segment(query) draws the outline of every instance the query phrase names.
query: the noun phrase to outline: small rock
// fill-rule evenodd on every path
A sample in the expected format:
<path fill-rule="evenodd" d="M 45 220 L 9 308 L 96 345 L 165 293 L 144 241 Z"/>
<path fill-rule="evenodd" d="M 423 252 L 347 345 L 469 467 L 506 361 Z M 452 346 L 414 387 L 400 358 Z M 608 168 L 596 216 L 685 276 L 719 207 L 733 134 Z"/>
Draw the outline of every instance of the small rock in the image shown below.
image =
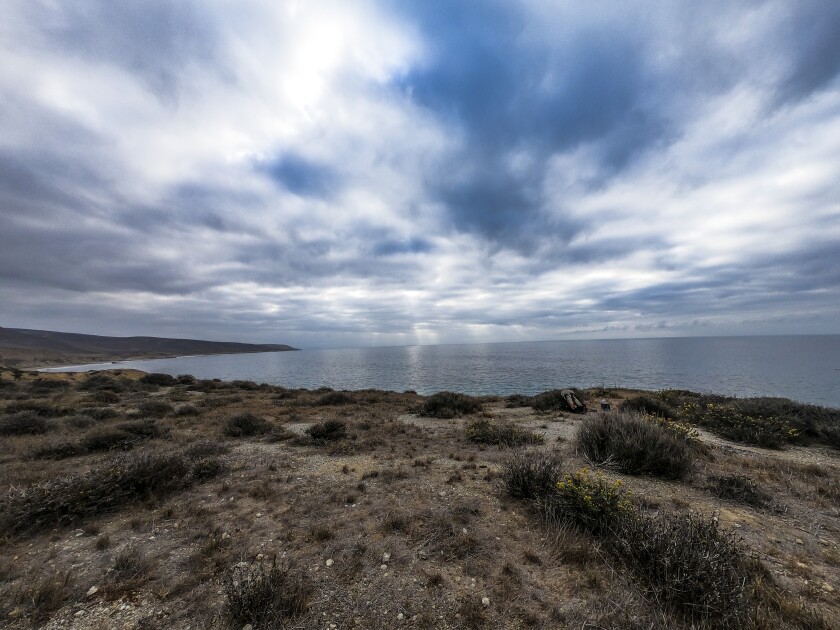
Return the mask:
<path fill-rule="evenodd" d="M 242 630 L 253 630 L 253 628 L 252 624 L 247 624 L 243 626 Z"/>
<path fill-rule="evenodd" d="M 259 512 L 255 514 L 256 518 L 260 518 L 262 517 L 262 513 Z"/>
<path fill-rule="evenodd" d="M 90 597 L 98 592 L 98 587 L 94 585 L 89 588 L 86 594 L 86 596 Z"/>
<path fill-rule="evenodd" d="M 84 616 L 85 612 L 84 610 L 79 610 L 73 615 L 76 617 L 80 617 Z"/>
<path fill-rule="evenodd" d="M 403 613 L 399 613 L 397 616 L 398 621 L 399 620 L 403 620 L 404 619 L 404 615 Z"/>
<path fill-rule="evenodd" d="M 264 554 L 260 553 L 256 555 L 256 560 L 261 560 L 265 557 Z"/>
<path fill-rule="evenodd" d="M 383 554 L 383 562 L 387 562 L 391 558 L 391 554 L 387 552 L 386 552 L 384 553 Z"/>
<path fill-rule="evenodd" d="M 227 532 L 223 532 L 221 536 L 222 541 L 223 540 L 226 540 L 230 538 L 230 534 Z"/>
<path fill-rule="evenodd" d="M 796 544 L 801 545 L 805 544 L 804 543 L 804 541 L 800 538 L 796 538 Z"/>
<path fill-rule="evenodd" d="M 834 590 L 833 586 L 826 582 L 822 584 L 822 589 L 827 592 L 833 592 Z"/>
<path fill-rule="evenodd" d="M 333 566 L 334 562 L 335 561 L 331 558 L 329 559 L 327 559 L 325 563 L 327 567 L 329 567 Z"/>
<path fill-rule="evenodd" d="M 382 564 L 380 567 L 381 570 L 387 570 L 388 566 L 387 564 Z"/>
<path fill-rule="evenodd" d="M 482 598 L 481 602 L 483 606 L 488 606 L 490 605 L 490 601 L 489 597 L 486 597 L 486 596 Z"/>

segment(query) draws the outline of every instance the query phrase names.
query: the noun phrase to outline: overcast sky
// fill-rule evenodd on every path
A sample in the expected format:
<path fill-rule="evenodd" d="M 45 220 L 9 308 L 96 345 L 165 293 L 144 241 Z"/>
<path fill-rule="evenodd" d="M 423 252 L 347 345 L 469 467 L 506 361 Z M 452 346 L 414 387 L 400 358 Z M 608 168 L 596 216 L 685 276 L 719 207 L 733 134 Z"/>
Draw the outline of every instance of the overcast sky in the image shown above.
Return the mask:
<path fill-rule="evenodd" d="M 840 3 L 836 0 L 673 1 L 487 0 L 478 1 L 252 0 L 3 0 L 0 17 L 0 325 L 119 335 L 139 334 L 285 343 L 306 347 L 713 334 L 840 333 Z"/>

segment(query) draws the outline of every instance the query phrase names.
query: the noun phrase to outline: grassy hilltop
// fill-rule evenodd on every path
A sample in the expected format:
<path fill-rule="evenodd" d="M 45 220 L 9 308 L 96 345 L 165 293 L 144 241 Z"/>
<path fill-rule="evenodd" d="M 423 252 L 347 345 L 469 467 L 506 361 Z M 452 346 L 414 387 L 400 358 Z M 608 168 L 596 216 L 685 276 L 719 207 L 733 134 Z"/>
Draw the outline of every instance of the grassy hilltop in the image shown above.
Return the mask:
<path fill-rule="evenodd" d="M 187 355 L 198 355 L 290 351 L 296 349 L 284 344 L 255 344 L 138 336 L 130 337 L 114 337 L 50 331 L 6 328 L 0 327 L 0 366 L 19 368 L 38 366 L 96 363 L 122 360 L 164 358 Z"/>
<path fill-rule="evenodd" d="M 344 628 L 571 628 L 653 629 L 694 628 L 839 628 L 840 619 L 840 411 L 781 399 L 735 399 L 683 391 L 641 392 L 617 389 L 578 391 L 591 412 L 573 415 L 558 391 L 526 396 L 474 398 L 446 392 L 425 398 L 412 392 L 297 390 L 242 381 L 222 382 L 121 370 L 69 375 L 1 370 L 0 375 L 0 626 L 12 628 Z M 592 412 L 603 398 L 612 404 L 609 413 Z"/>

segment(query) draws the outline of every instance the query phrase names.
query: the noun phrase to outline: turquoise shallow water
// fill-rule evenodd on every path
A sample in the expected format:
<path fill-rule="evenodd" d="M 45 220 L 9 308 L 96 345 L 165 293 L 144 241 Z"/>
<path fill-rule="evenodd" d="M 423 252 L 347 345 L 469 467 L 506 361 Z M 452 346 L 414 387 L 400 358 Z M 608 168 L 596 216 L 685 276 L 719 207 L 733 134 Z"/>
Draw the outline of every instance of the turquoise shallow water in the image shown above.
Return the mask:
<path fill-rule="evenodd" d="M 185 357 L 170 359 L 119 362 L 118 366 L 174 374 L 192 374 L 200 378 L 241 379 L 293 387 L 311 388 L 413 390 L 425 394 L 447 389 L 472 394 L 531 394 L 558 387 L 621 386 L 648 389 L 677 388 L 745 396 L 781 396 L 817 404 L 840 407 L 840 335 L 823 336 L 733 337 L 566 341 L 310 350 L 294 352 Z M 78 370 L 115 368 L 113 363 L 71 367 Z"/>

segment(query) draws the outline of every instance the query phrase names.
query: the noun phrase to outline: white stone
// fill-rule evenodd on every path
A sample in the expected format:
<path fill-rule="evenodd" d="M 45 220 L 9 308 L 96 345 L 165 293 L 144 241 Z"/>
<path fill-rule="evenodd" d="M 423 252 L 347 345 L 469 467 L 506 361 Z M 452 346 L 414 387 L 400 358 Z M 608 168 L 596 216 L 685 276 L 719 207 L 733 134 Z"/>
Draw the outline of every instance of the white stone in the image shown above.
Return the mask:
<path fill-rule="evenodd" d="M 387 552 L 386 552 L 384 553 L 383 554 L 383 562 L 387 562 L 391 558 L 391 554 Z"/>
<path fill-rule="evenodd" d="M 398 621 L 399 620 L 403 620 L 404 619 L 404 615 L 403 613 L 399 613 L 397 616 Z"/>
<path fill-rule="evenodd" d="M 482 605 L 484 606 L 488 606 L 490 605 L 490 601 L 489 597 L 483 597 L 481 601 Z"/>
<path fill-rule="evenodd" d="M 326 566 L 329 567 L 333 566 L 334 562 L 335 561 L 331 558 L 326 560 Z"/>
<path fill-rule="evenodd" d="M 88 597 L 93 595 L 98 592 L 98 587 L 94 585 L 89 588 L 86 594 Z"/>

